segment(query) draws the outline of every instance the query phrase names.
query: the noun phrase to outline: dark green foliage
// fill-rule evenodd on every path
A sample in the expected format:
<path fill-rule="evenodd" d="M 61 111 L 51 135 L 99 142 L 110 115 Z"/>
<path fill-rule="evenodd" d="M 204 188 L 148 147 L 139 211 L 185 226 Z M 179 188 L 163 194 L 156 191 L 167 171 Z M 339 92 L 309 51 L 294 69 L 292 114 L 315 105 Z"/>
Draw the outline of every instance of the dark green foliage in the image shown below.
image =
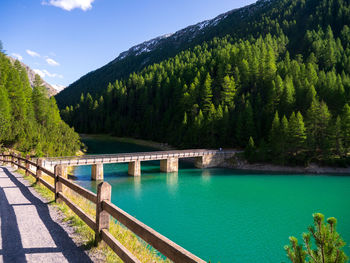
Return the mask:
<path fill-rule="evenodd" d="M 293 112 L 289 120 L 289 134 L 288 138 L 289 142 L 289 148 L 292 154 L 295 155 L 300 151 L 304 150 L 306 149 L 305 145 L 306 139 L 306 131 L 304 123 L 303 118 L 300 112 L 298 112 L 296 116 L 294 112 Z"/>
<path fill-rule="evenodd" d="M 320 213 L 313 214 L 314 221 L 314 225 L 308 228 L 309 232 L 303 234 L 304 247 L 298 244 L 298 240 L 293 236 L 289 238 L 290 242 L 290 245 L 285 246 L 288 258 L 294 263 L 344 263 L 349 261 L 347 257 L 342 249 L 345 245 L 345 243 L 336 231 L 337 220 L 333 217 L 327 218 L 327 224 L 324 223 L 324 215 Z M 316 245 L 316 248 L 311 248 Z"/>
<path fill-rule="evenodd" d="M 193 43 L 201 44 L 178 47 L 183 51 L 172 54 L 168 53 L 153 57 L 155 51 L 112 63 L 84 77 L 72 86 L 76 90 L 85 89 L 89 91 L 78 95 L 69 88 L 57 97 L 61 100 L 70 97 L 76 102 L 61 111 L 62 118 L 82 133 L 110 133 L 120 136 L 129 136 L 165 142 L 181 147 L 246 147 L 252 137 L 260 160 L 286 164 L 306 164 L 312 161 L 326 162 L 339 159 L 346 160 L 350 147 L 350 53 L 349 36 L 350 2 L 341 0 L 274 0 L 270 1 L 258 1 L 256 5 L 241 10 L 239 16 L 234 12 L 221 21 L 214 32 L 212 27 L 205 30 L 201 39 L 197 34 Z M 155 63 L 146 63 L 142 69 L 132 63 L 147 57 Z M 126 61 L 130 61 L 129 70 L 114 71 Z M 92 90 L 92 86 L 105 85 L 103 89 Z"/>
<path fill-rule="evenodd" d="M 254 143 L 254 141 L 252 137 L 250 137 L 244 153 L 245 154 L 245 158 L 249 161 L 254 161 L 254 158 L 256 153 L 256 149 Z"/>
<path fill-rule="evenodd" d="M 139 51 L 131 51 L 125 58 L 116 59 L 103 67 L 87 74 L 56 96 L 58 102 L 61 109 L 79 102 L 80 93 L 89 93 L 93 95 L 100 92 L 107 87 L 108 83 L 112 83 L 117 79 L 127 78 L 129 74 L 140 71 L 146 66 L 161 62 L 197 45 L 202 45 L 204 41 L 211 41 L 214 37 L 221 38 L 229 35 L 235 40 L 243 39 L 247 40 L 256 39 L 269 33 L 274 36 L 282 36 L 287 40 L 287 45 L 274 46 L 273 49 L 266 47 L 262 55 L 258 57 L 252 49 L 246 56 L 240 58 L 249 61 L 249 66 L 246 64 L 238 69 L 242 74 L 242 80 L 246 85 L 247 75 L 243 75 L 247 69 L 254 75 L 259 72 L 267 82 L 273 75 L 275 70 L 274 61 L 278 64 L 279 56 L 273 56 L 273 51 L 283 48 L 289 50 L 292 57 L 300 53 L 306 62 L 319 62 L 325 70 L 329 70 L 332 66 L 341 67 L 346 66 L 349 73 L 350 61 L 341 54 L 346 50 L 349 39 L 350 10 L 348 1 L 340 0 L 273 0 L 267 1 L 261 0 L 256 3 L 247 7 L 229 12 L 213 26 L 206 27 L 199 30 L 195 28 L 195 35 L 191 29 L 186 30 L 167 38 L 162 39 L 154 50 L 137 55 Z M 222 74 L 229 69 L 224 65 L 220 65 L 220 74 Z M 259 60 L 265 60 L 266 66 L 262 67 L 258 65 Z M 228 60 L 221 59 L 224 64 Z M 233 64 L 231 71 L 237 66 Z M 239 81 L 235 75 L 235 82 Z M 347 58 L 350 52 L 347 51 Z"/>
<path fill-rule="evenodd" d="M 54 97 L 48 98 L 46 91 L 42 85 L 42 81 L 38 75 L 36 76 L 33 91 L 31 88 L 25 71 L 17 60 L 13 66 L 9 59 L 0 51 L 0 145 L 13 148 L 25 153 L 33 154 L 39 156 L 48 156 L 73 155 L 80 149 L 79 136 L 66 124 L 62 121 Z"/>

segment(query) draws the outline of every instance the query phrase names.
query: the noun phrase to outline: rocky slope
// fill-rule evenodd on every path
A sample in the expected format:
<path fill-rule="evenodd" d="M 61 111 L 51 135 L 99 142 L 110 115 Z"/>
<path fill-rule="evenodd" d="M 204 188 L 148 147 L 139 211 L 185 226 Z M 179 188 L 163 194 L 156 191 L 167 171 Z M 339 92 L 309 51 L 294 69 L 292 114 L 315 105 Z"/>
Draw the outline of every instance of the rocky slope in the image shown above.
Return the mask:
<path fill-rule="evenodd" d="M 26 69 L 26 70 L 30 84 L 33 88 L 36 73 L 35 73 L 33 69 L 32 69 L 27 65 L 21 62 L 20 61 L 21 66 Z M 58 92 L 55 88 L 45 81 L 43 80 L 42 79 L 44 87 L 47 89 L 48 94 L 50 97 L 56 95 Z M 13 64 L 16 60 L 17 59 L 11 58 L 13 57 L 8 57 Z"/>

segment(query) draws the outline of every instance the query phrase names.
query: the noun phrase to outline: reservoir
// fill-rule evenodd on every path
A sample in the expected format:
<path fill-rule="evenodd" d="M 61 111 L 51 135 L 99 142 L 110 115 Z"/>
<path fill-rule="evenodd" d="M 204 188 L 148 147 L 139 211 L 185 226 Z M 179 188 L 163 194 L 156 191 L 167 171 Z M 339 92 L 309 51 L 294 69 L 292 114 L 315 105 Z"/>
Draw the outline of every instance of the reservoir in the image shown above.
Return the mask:
<path fill-rule="evenodd" d="M 158 160 L 151 162 L 141 162 L 142 176 L 138 178 L 127 176 L 128 164 L 114 164 L 104 165 L 105 180 L 112 185 L 112 202 L 130 214 L 196 255 L 207 261 L 218 262 L 289 262 L 283 247 L 289 243 L 288 236 L 295 235 L 301 243 L 301 234 L 307 231 L 307 227 L 313 223 L 312 212 L 322 212 L 326 218 L 333 216 L 338 219 L 338 231 L 346 242 L 345 253 L 350 256 L 350 175 L 311 175 L 246 172 L 221 168 L 197 169 L 190 163 L 179 161 L 179 173 L 160 173 Z M 99 154 L 150 151 L 155 149 L 109 139 L 86 138 L 82 141 L 88 146 L 88 154 Z M 73 170 L 79 184 L 96 192 L 96 183 L 90 180 L 91 166 L 81 166 Z"/>

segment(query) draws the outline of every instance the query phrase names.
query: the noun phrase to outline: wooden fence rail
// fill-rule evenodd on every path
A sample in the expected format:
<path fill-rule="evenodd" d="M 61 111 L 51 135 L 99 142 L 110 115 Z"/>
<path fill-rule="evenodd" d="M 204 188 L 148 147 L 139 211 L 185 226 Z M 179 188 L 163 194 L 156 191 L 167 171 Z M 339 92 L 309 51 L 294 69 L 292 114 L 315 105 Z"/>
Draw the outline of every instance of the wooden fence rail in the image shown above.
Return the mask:
<path fill-rule="evenodd" d="M 37 162 L 33 162 L 29 157 L 25 158 L 12 153 L 4 153 L 0 155 L 0 162 L 8 163 L 24 170 L 26 175 L 30 174 L 35 177 L 37 182 L 42 184 L 55 194 L 55 200 L 58 202 L 63 202 L 91 228 L 95 231 L 95 238 L 96 244 L 102 240 L 125 262 L 131 263 L 140 262 L 135 255 L 134 255 L 117 240 L 109 231 L 110 216 L 114 218 L 124 225 L 128 229 L 156 249 L 166 257 L 174 262 L 179 262 L 190 263 L 199 262 L 203 263 L 204 261 L 141 222 L 118 207 L 111 202 L 111 187 L 107 182 L 103 182 L 98 185 L 97 194 L 94 193 L 80 186 L 64 177 L 62 165 L 56 165 L 54 173 L 42 166 L 42 159 L 38 158 Z M 68 188 L 96 205 L 96 217 L 95 219 L 86 213 L 77 205 L 64 194 L 64 187 Z M 55 182 L 54 186 L 49 183 L 42 178 L 42 173 L 54 178 Z M 36 171 L 31 170 L 30 166 L 35 167 Z"/>

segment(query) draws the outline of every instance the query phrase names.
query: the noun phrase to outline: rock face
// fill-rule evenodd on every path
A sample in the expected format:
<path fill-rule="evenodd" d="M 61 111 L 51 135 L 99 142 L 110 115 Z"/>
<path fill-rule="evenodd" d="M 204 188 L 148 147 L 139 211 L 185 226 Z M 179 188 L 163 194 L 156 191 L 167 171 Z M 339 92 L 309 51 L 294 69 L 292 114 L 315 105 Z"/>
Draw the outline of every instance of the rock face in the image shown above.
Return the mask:
<path fill-rule="evenodd" d="M 31 87 L 35 86 L 34 85 L 34 82 L 36 73 L 27 65 L 21 62 L 20 61 L 21 66 L 26 69 L 27 74 Z M 58 93 L 57 90 L 48 83 L 43 80 L 43 85 L 46 89 L 50 97 L 55 95 Z M 11 58 L 13 57 L 8 57 L 13 64 L 16 60 L 17 59 Z"/>

